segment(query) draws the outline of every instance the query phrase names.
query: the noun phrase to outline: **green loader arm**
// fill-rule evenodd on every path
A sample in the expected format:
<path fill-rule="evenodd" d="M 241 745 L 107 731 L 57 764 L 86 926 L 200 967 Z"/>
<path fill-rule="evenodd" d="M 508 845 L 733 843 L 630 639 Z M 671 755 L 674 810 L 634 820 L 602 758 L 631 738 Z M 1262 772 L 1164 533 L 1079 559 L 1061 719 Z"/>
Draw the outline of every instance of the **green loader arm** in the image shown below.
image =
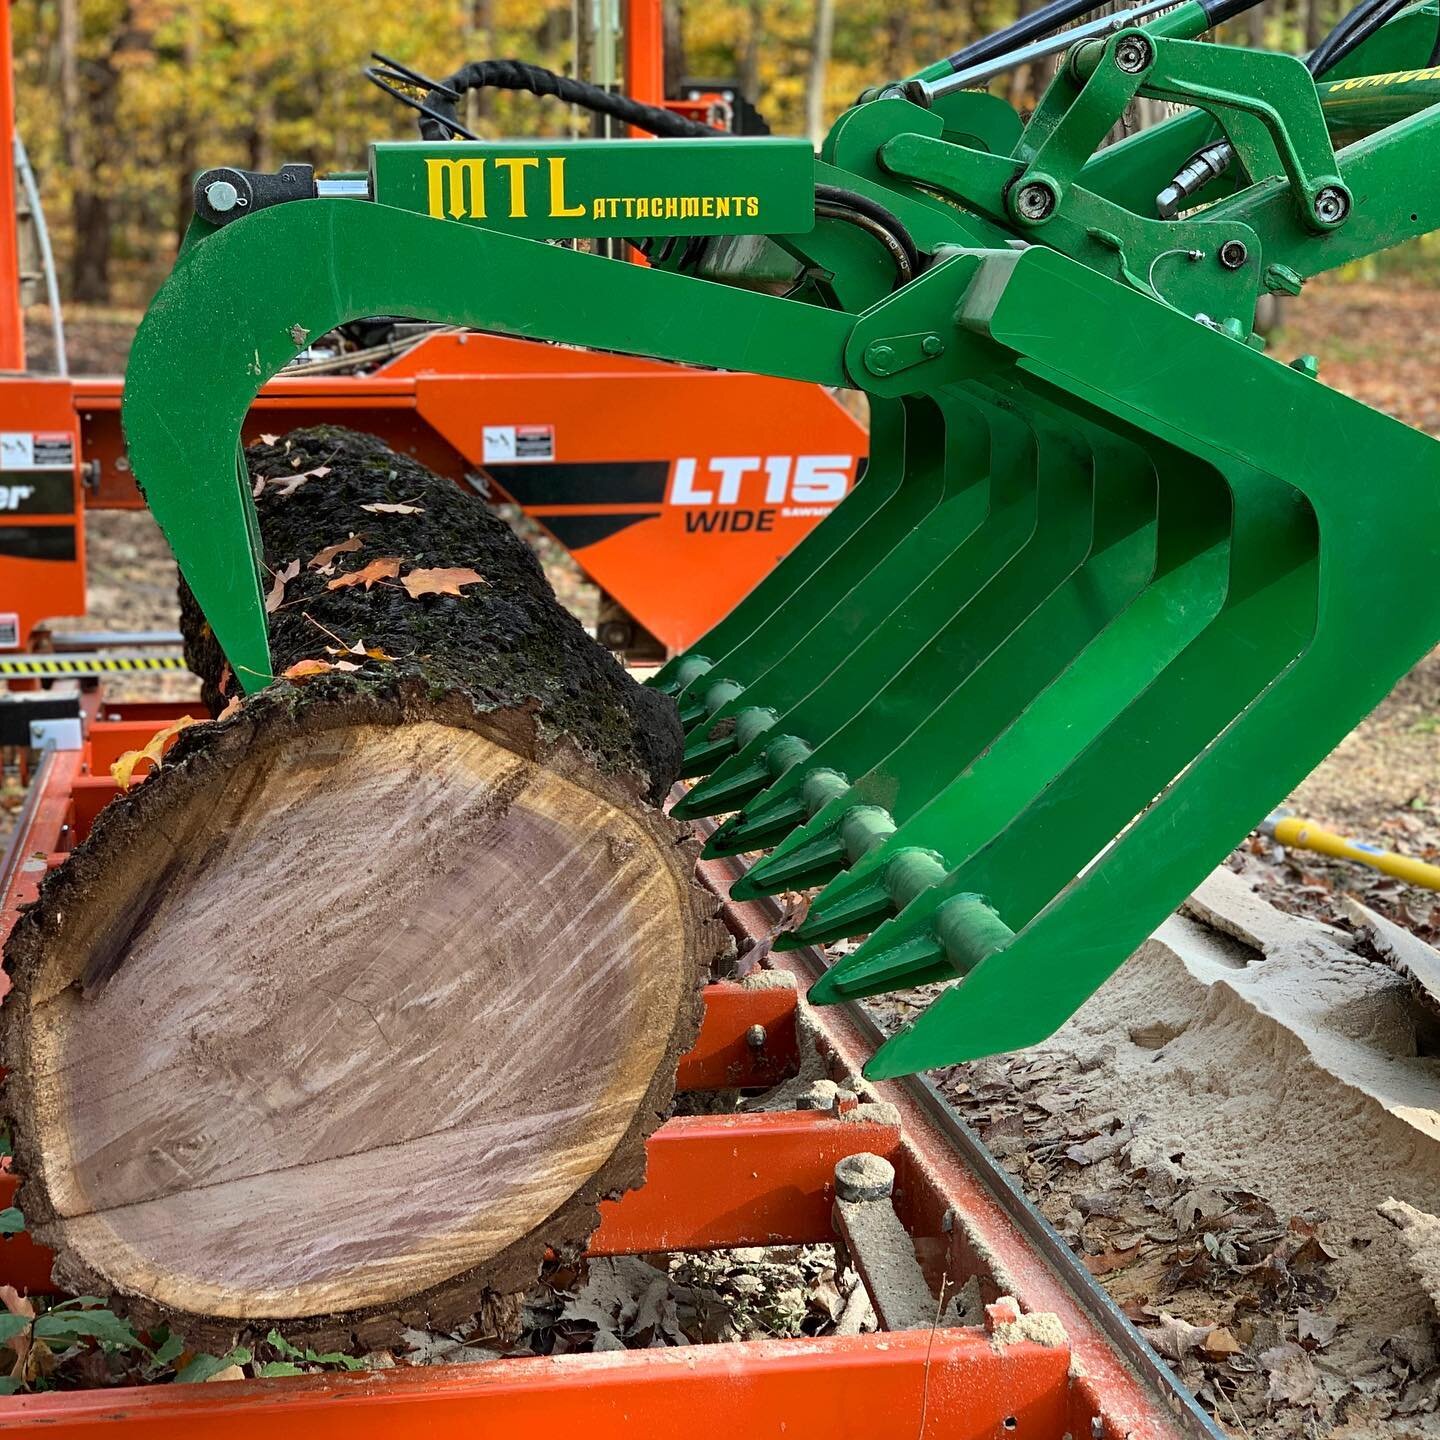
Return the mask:
<path fill-rule="evenodd" d="M 1074 45 L 1028 125 L 1000 113 L 992 96 L 952 92 L 928 108 L 891 95 L 854 107 L 835 124 L 818 163 L 791 142 L 732 140 L 376 147 L 366 200 L 288 200 L 213 229 L 203 223 L 154 303 L 133 348 L 123 412 L 135 474 L 242 685 L 251 691 L 271 681 L 252 502 L 236 465 L 240 426 L 257 389 L 314 338 L 345 320 L 382 312 L 865 390 L 872 409 L 872 458 L 865 480 L 729 617 L 651 682 L 674 697 L 687 730 L 686 772 L 698 780 L 676 813 L 725 817 L 706 847 L 713 856 L 768 851 L 732 888 L 737 897 L 817 888 L 806 917 L 780 947 L 868 936 L 814 986 L 818 1004 L 936 981 L 958 981 L 878 1053 L 868 1073 L 888 1076 L 1037 1042 L 1061 1023 L 1440 636 L 1440 451 L 1436 442 L 1322 385 L 1310 360 L 1273 360 L 1252 328 L 1257 297 L 1440 226 L 1440 180 L 1430 162 L 1440 116 L 1424 75 L 1389 75 L 1333 93 L 1289 57 L 1197 44 L 1212 12 L 1189 2 L 1151 22 Z M 1224 140 L 1235 162 L 1169 220 L 1154 205 L 1192 138 Z M 1096 151 L 1137 95 L 1197 107 L 1151 137 Z M 546 238 L 648 233 L 649 268 L 556 248 Z M 1410 9 L 1365 45 L 1388 60 L 1433 36 L 1434 7 Z M 1382 127 L 1337 151 L 1333 136 Z"/>

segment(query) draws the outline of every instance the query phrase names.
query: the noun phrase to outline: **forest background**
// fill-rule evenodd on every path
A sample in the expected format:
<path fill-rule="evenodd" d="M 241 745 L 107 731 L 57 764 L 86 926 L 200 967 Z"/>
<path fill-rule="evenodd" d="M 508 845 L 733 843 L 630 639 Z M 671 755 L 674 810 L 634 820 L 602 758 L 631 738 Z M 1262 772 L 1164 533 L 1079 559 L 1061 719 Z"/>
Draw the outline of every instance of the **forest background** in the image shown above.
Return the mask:
<path fill-rule="evenodd" d="M 64 300 L 102 306 L 143 304 L 167 271 L 190 213 L 190 180 L 199 168 L 225 163 L 263 170 L 302 160 L 322 170 L 359 168 L 370 140 L 413 136 L 413 115 L 362 78 L 371 50 L 383 51 L 429 74 L 445 75 L 472 58 L 520 58 L 573 74 L 577 31 L 588 27 L 570 0 L 338 0 L 22 0 L 13 7 L 20 131 L 35 169 L 55 245 Z M 1033 9 L 1038 0 L 666 0 L 666 70 L 672 85 L 687 77 L 736 82 L 778 133 L 818 135 L 864 86 L 906 74 Z M 1229 25 L 1223 39 L 1292 50 L 1308 49 L 1339 16 L 1342 0 L 1270 0 Z M 474 102 L 473 127 L 485 136 L 576 134 L 583 121 L 564 105 L 526 95 L 489 93 Z M 1032 105 L 1047 76 L 1023 68 L 993 84 L 1022 110 Z"/>

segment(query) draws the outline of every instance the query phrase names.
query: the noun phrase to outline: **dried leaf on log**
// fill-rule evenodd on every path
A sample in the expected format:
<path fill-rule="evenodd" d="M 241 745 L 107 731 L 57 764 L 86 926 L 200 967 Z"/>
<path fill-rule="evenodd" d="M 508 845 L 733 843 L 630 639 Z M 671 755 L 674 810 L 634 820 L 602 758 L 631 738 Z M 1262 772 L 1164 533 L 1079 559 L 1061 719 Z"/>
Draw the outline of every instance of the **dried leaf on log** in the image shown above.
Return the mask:
<path fill-rule="evenodd" d="M 267 595 L 265 606 L 266 614 L 273 613 L 283 602 L 285 587 L 288 582 L 298 576 L 300 567 L 299 559 L 291 561 L 275 573 L 272 585 Z"/>
<path fill-rule="evenodd" d="M 334 574 L 334 562 L 339 555 L 356 552 L 362 548 L 362 541 L 352 533 L 347 540 L 322 548 L 308 563 L 308 568 L 317 569 L 321 575 Z"/>
<path fill-rule="evenodd" d="M 186 715 L 160 730 L 141 749 L 125 752 L 111 765 L 111 775 L 124 791 L 133 783 L 133 772 L 141 760 L 150 760 L 152 769 L 159 769 L 164 751 L 173 738 L 182 730 L 195 723 L 194 717 Z"/>
<path fill-rule="evenodd" d="M 328 582 L 327 589 L 336 590 L 362 583 L 367 591 L 378 581 L 397 577 L 402 559 L 398 557 L 381 557 L 359 570 L 342 575 Z"/>
<path fill-rule="evenodd" d="M 482 575 L 470 568 L 420 568 L 411 570 L 401 581 L 411 598 L 419 598 L 429 595 L 451 595 L 463 598 L 461 586 L 488 583 Z"/>

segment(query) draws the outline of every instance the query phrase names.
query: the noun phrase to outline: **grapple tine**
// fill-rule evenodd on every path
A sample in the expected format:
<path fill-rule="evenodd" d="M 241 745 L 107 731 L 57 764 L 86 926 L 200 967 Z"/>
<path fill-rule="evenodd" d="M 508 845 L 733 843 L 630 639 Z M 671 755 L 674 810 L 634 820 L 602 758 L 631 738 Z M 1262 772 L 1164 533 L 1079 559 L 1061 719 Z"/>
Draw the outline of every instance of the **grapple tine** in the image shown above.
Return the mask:
<path fill-rule="evenodd" d="M 1154 462 L 1161 480 L 1157 560 L 1148 585 L 1097 634 L 1089 595 L 1076 591 L 1068 615 L 1057 606 L 1026 650 L 1016 646 L 996 659 L 966 692 L 953 696 L 906 742 L 904 754 L 887 760 L 882 775 L 867 775 L 855 789 L 860 803 L 888 779 L 897 829 L 885 850 L 871 849 L 816 899 L 802 929 L 808 941 L 854 922 L 854 895 L 868 896 L 887 885 L 886 869 L 908 847 L 937 848 L 952 866 L 981 844 L 1059 773 L 1126 699 L 1142 690 L 1218 611 L 1225 596 L 1229 513 L 1229 496 L 1219 476 L 1179 455 L 1161 455 Z M 980 722 L 990 708 L 981 697 L 990 686 L 1010 686 L 1033 663 L 1049 670 L 1049 683 L 1035 689 L 1033 702 L 999 733 L 988 733 Z M 1047 660 L 1044 639 L 1052 630 L 1061 633 L 1067 617 L 1071 634 L 1090 639 L 1063 671 Z"/>
<path fill-rule="evenodd" d="M 741 602 L 688 650 L 668 660 L 646 683 L 666 694 L 677 696 L 739 645 L 778 610 L 815 575 L 827 567 L 835 553 L 892 498 L 901 478 L 899 467 L 866 463 L 854 487 L 818 527 L 813 528 Z M 871 415 L 871 450 L 893 444 L 888 427 L 899 422 L 898 407 L 879 407 Z"/>
<path fill-rule="evenodd" d="M 1116 358 L 1100 359 L 1056 333 L 1021 335 L 1056 298 L 1047 257 L 1032 285 L 995 313 L 1003 333 L 1046 349 L 1049 369 L 1086 405 L 1103 393 L 1126 420 L 1148 407 L 1147 426 L 1161 443 L 1188 451 L 1225 483 L 1232 518 L 1222 605 L 1168 665 L 1128 700 L 1055 778 L 990 832 L 930 887 L 845 961 L 831 988 L 883 971 L 939 942 L 959 983 L 879 1053 L 870 1070 L 880 1077 L 1033 1043 L 1052 1031 L 1114 969 L 1269 805 L 1285 794 L 1432 642 L 1437 616 L 1426 582 L 1440 544 L 1440 476 L 1432 441 L 1239 347 L 1217 345 L 1207 367 L 1212 383 L 1247 402 L 1211 416 L 1198 393 L 1165 385 L 1131 386 L 1124 406 L 1114 398 L 1126 386 Z M 997 930 L 979 947 L 963 907 L 979 893 L 1012 938 Z M 1355 485 L 1350 449 L 1333 444 L 1341 434 L 1373 461 L 1364 487 Z M 1208 350 L 1206 335 L 1187 333 L 1176 316 L 1174 341 Z M 1372 625 L 1378 604 L 1391 623 Z M 974 798 L 984 789 L 976 766 Z"/>
<path fill-rule="evenodd" d="M 758 893 L 765 893 L 787 865 L 792 848 L 802 849 L 832 826 L 842 825 L 850 804 L 880 805 L 892 825 L 904 822 L 933 798 L 1038 695 L 1107 622 L 1127 606 L 1156 571 L 1157 533 L 1156 473 L 1146 450 L 1101 432 L 1091 432 L 1090 521 L 1083 531 L 1061 506 L 1047 523 L 1058 546 L 1081 542 L 1068 567 L 1008 633 L 998 638 L 981 623 L 963 612 L 924 663 L 905 677 L 915 690 L 935 689 L 933 674 L 954 676 L 958 682 L 887 756 L 882 753 L 846 797 L 831 797 L 825 809 L 743 878 Z M 847 927 L 874 918 L 876 854 L 891 855 L 900 842 L 890 840 L 885 847 L 846 852 L 851 866 L 866 862 L 855 887 L 866 892 L 858 912 L 847 900 L 839 909 Z M 884 730 L 863 718 L 848 737 L 850 755 L 874 756 Z M 1029 578 L 1028 549 L 980 601 L 995 602 Z M 827 890 L 814 905 L 803 929 L 803 939 L 834 938 L 832 914 L 820 906 L 833 893 Z M 834 765 L 843 752 L 838 743 L 819 747 L 812 763 Z"/>
<path fill-rule="evenodd" d="M 982 522 L 987 506 L 990 433 L 981 415 L 968 405 L 947 425 L 948 396 L 929 399 L 907 399 L 903 463 L 908 478 L 900 493 L 910 504 L 893 506 L 889 525 L 872 536 L 877 546 L 863 558 L 836 565 L 836 579 L 850 579 L 826 606 L 823 595 L 807 592 L 806 609 L 795 606 L 765 626 L 743 656 L 732 655 L 699 685 L 706 715 L 690 729 L 687 745 L 719 744 L 724 755 L 734 751 L 733 720 L 750 710 L 777 712 L 786 708 L 829 672 L 868 629 L 893 610 L 932 568 L 950 536 L 967 534 Z M 731 695 L 729 685 L 744 684 L 740 695 Z M 719 758 L 714 751 L 706 751 L 711 763 Z"/>
<path fill-rule="evenodd" d="M 736 752 L 686 796 L 686 815 L 707 815 L 733 809 L 808 757 L 815 743 L 839 726 L 887 684 L 917 650 L 1010 561 L 1035 530 L 1037 502 L 1036 437 L 1032 426 L 985 394 L 956 393 L 944 410 L 972 428 L 978 416 L 989 439 L 982 456 L 965 446 L 953 452 L 950 461 L 963 494 L 968 492 L 963 472 L 966 464 L 984 464 L 977 477 L 985 486 L 985 515 L 969 533 L 955 523 L 956 515 L 944 507 L 928 520 L 924 546 L 940 555 L 928 574 L 920 572 L 913 556 L 899 555 L 900 586 L 907 566 L 923 579 L 847 653 L 842 653 L 834 669 L 812 666 L 806 673 L 822 670 L 817 681 L 780 715 L 773 706 L 746 705 L 734 716 Z M 772 698 L 801 689 L 790 676 L 771 674 L 761 677 L 747 693 Z M 742 789 L 736 776 L 753 774 L 757 783 Z"/>
<path fill-rule="evenodd" d="M 777 606 L 762 609 L 757 588 L 756 603 L 747 609 L 753 623 L 722 654 L 700 661 L 708 637 L 672 665 L 692 658 L 700 672 L 676 696 L 683 717 L 698 704 L 702 716 L 726 701 L 707 707 L 706 696 L 716 683 L 745 684 L 768 666 L 775 653 L 782 653 L 808 626 L 809 618 L 826 612 L 939 501 L 944 477 L 938 470 L 918 484 L 906 483 L 907 417 L 903 403 L 881 403 L 871 409 L 871 451 L 864 480 L 853 492 L 855 498 L 865 497 L 865 504 L 848 510 L 837 542 L 823 553 L 809 552 L 820 562 L 802 572 L 791 566 L 795 583 Z M 821 534 L 829 526 L 818 526 L 812 534 Z"/>

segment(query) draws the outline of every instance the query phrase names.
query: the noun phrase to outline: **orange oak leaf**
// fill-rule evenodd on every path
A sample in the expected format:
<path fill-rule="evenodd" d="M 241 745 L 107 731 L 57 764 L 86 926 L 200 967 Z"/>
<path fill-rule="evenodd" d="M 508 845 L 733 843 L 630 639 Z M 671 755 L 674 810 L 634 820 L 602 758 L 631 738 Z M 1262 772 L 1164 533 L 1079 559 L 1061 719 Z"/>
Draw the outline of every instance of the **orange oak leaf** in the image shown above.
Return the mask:
<path fill-rule="evenodd" d="M 266 613 L 274 613 L 283 602 L 285 585 L 299 574 L 300 563 L 297 558 L 274 573 L 274 579 L 270 590 L 267 595 L 265 606 Z"/>
<path fill-rule="evenodd" d="M 461 586 L 488 583 L 482 575 L 470 568 L 416 568 L 402 578 L 402 584 L 412 599 L 428 595 L 451 595 L 463 598 Z"/>
<path fill-rule="evenodd" d="M 301 681 L 316 675 L 334 672 L 354 672 L 360 669 L 359 665 L 346 661 L 329 661 L 317 659 L 306 659 L 297 662 L 281 672 L 280 678 L 296 681 Z"/>
<path fill-rule="evenodd" d="M 141 749 L 124 752 L 110 767 L 112 776 L 123 790 L 128 790 L 133 782 L 135 769 L 142 760 L 149 762 L 150 771 L 157 770 L 161 767 L 163 753 L 179 732 L 196 722 L 194 717 L 185 715 L 159 731 Z"/>
<path fill-rule="evenodd" d="M 333 590 L 363 584 L 367 591 L 377 582 L 397 576 L 402 562 L 399 557 L 382 557 L 371 562 L 363 568 L 340 576 L 328 582 L 327 588 Z"/>
<path fill-rule="evenodd" d="M 362 548 L 362 541 L 352 533 L 347 540 L 325 547 L 308 561 L 308 568 L 317 569 L 321 575 L 334 574 L 335 560 L 339 555 L 356 552 Z"/>
<path fill-rule="evenodd" d="M 331 672 L 333 667 L 331 662 L 315 659 L 305 659 L 291 665 L 281 672 L 280 678 L 294 680 L 301 680 L 313 675 Z"/>

